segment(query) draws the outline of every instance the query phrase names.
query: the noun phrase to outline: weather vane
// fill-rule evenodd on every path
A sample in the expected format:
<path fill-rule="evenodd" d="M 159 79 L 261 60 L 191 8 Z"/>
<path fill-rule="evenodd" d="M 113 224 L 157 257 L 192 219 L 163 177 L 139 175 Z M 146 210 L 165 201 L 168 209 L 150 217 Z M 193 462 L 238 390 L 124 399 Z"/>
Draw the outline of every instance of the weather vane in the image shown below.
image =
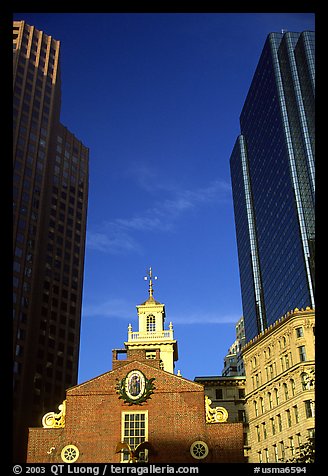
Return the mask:
<path fill-rule="evenodd" d="M 146 282 L 149 278 L 149 296 L 151 297 L 153 296 L 153 292 L 152 279 L 157 280 L 158 278 L 157 276 L 153 276 L 152 272 L 152 268 L 150 266 L 148 273 L 147 271 L 147 276 L 144 277 L 144 279 Z"/>

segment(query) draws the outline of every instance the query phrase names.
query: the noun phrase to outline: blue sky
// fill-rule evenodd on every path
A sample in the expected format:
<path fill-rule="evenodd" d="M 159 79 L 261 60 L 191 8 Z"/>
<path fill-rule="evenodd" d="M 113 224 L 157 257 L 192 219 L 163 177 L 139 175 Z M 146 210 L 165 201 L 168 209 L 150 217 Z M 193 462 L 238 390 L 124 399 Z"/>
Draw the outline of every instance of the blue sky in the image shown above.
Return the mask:
<path fill-rule="evenodd" d="M 235 337 L 235 324 L 242 314 L 238 265 L 229 163 L 229 158 L 239 131 L 239 116 L 267 35 L 272 31 L 293 31 L 314 30 L 314 13 L 174 13 L 170 14 L 50 13 L 14 13 L 14 19 L 21 19 L 61 41 L 61 61 L 62 95 L 61 120 L 90 150 L 89 198 L 79 372 L 79 383 L 111 369 L 111 349 L 123 347 L 129 322 L 138 331 L 136 306 L 147 299 L 147 283 L 142 279 L 150 265 L 159 278 L 154 284 L 154 298 L 166 305 L 166 329 L 172 320 L 179 349 L 179 359 L 176 366 L 186 378 L 221 374 L 224 356 Z"/>

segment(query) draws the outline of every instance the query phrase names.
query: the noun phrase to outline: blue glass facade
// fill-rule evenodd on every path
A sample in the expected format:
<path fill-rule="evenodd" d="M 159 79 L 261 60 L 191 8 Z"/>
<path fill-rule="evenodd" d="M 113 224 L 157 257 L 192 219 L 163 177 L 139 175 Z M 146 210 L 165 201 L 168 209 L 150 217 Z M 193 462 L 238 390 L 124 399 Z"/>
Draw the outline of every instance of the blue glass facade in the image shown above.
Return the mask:
<path fill-rule="evenodd" d="M 246 341 L 248 341 L 275 321 L 291 308 L 314 307 L 314 196 L 315 192 L 314 175 L 314 32 L 282 33 L 271 33 L 267 38 L 240 117 L 241 135 L 237 138 L 230 161 L 243 310 L 245 322 Z"/>

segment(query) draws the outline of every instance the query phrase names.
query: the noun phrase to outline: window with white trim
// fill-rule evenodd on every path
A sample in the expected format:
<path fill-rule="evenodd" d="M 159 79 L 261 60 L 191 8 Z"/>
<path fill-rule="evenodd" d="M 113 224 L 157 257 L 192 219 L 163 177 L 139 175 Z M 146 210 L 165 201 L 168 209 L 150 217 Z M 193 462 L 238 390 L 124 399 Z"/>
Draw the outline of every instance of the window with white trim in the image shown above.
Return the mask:
<path fill-rule="evenodd" d="M 134 412 L 133 411 L 129 412 L 122 412 L 122 427 L 121 434 L 123 442 L 128 443 L 128 444 L 133 452 L 141 442 L 148 441 L 148 411 L 139 412 L 141 411 Z M 129 462 L 130 457 L 131 455 L 128 450 L 123 450 L 121 458 L 121 462 Z M 148 450 L 145 450 L 140 453 L 138 461 L 148 462 Z"/>

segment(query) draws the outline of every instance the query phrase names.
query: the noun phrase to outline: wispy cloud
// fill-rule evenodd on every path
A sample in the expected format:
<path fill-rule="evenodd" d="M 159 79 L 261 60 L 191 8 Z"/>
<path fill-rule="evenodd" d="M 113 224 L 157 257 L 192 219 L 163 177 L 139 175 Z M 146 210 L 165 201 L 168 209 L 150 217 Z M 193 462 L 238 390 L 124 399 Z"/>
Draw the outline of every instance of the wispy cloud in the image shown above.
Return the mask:
<path fill-rule="evenodd" d="M 233 314 L 221 313 L 217 311 L 205 311 L 202 309 L 198 311 L 194 311 L 190 313 L 187 312 L 182 314 L 173 314 L 172 319 L 173 323 L 177 324 L 190 325 L 202 323 L 207 324 L 236 324 L 239 318 L 240 320 L 240 315 Z"/>
<path fill-rule="evenodd" d="M 134 314 L 134 308 L 135 306 L 123 298 L 114 298 L 110 299 L 107 299 L 101 302 L 91 303 L 84 304 L 82 310 L 83 316 L 92 318 L 103 317 L 113 319 L 124 319 L 124 320 L 136 322 L 136 317 Z M 170 320 L 177 325 L 183 324 L 183 325 L 210 324 L 236 324 L 241 315 L 225 313 L 223 314 L 215 310 L 204 311 L 204 309 L 195 310 L 195 309 L 190 312 L 176 313 L 174 312 L 170 313 Z"/>
<path fill-rule="evenodd" d="M 196 210 L 205 205 L 222 203 L 230 200 L 230 184 L 221 180 L 217 180 L 212 182 L 206 187 L 191 190 L 171 189 L 168 193 L 171 197 L 156 201 L 152 206 L 128 218 L 119 218 L 102 224 L 100 231 L 87 230 L 87 248 L 113 254 L 127 252 L 141 252 L 141 247 L 132 232 L 134 231 L 145 232 L 153 231 L 164 232 L 168 232 L 175 229 L 176 224 L 182 215 L 192 210 Z"/>
<path fill-rule="evenodd" d="M 160 188 L 162 183 L 159 179 L 159 173 L 157 169 L 152 166 L 140 163 L 133 162 L 127 167 L 126 171 L 127 175 L 135 181 L 141 189 L 149 191 L 149 185 L 152 184 L 152 190 Z"/>
<path fill-rule="evenodd" d="M 131 311 L 133 311 L 133 307 L 130 303 L 123 299 L 117 298 L 109 299 L 102 302 L 84 304 L 82 310 L 83 316 L 90 317 L 103 317 L 125 319 L 131 319 Z"/>
<path fill-rule="evenodd" d="M 119 254 L 127 252 L 140 252 L 141 248 L 137 241 L 130 235 L 120 228 L 117 224 L 113 223 L 112 226 L 106 225 L 103 230 L 99 232 L 90 230 L 87 231 L 86 246 L 90 249 L 95 250 L 106 253 L 115 254 Z"/>

